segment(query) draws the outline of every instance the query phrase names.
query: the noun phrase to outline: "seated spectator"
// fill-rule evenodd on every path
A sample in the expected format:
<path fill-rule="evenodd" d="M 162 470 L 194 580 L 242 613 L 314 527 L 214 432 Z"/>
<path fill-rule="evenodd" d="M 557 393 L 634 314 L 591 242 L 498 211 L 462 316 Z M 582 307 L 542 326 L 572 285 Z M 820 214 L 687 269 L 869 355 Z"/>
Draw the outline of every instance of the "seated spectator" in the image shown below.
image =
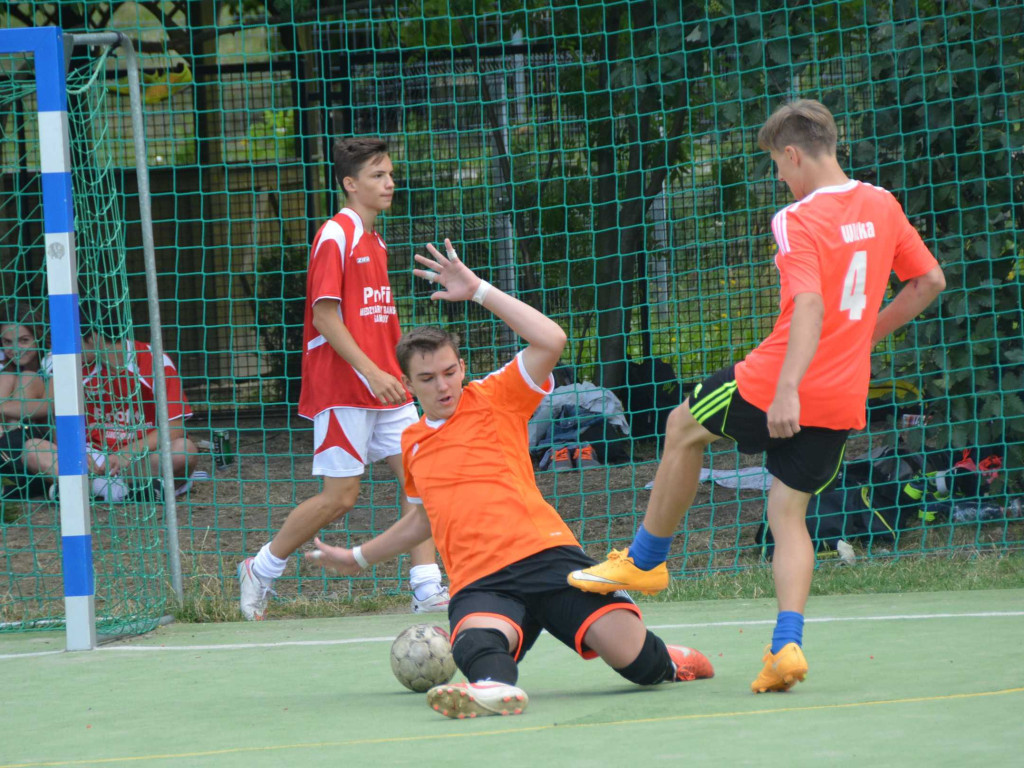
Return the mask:
<path fill-rule="evenodd" d="M 46 392 L 45 382 L 41 374 L 45 328 L 36 312 L 15 307 L 6 309 L 0 317 L 0 428 L 16 425 L 39 416 L 45 417 L 44 399 Z"/>
<path fill-rule="evenodd" d="M 26 471 L 22 458 L 22 450 L 26 440 L 45 438 L 49 433 L 45 420 L 47 416 L 45 381 L 41 373 L 46 328 L 35 311 L 10 304 L 0 315 L 0 495 L 6 498 L 15 496 L 30 497 L 45 492 L 45 482 L 34 474 Z"/>
<path fill-rule="evenodd" d="M 121 334 L 82 311 L 82 357 L 89 468 L 97 476 L 92 483 L 93 494 L 108 501 L 119 501 L 125 497 L 131 486 L 143 488 L 160 475 L 153 355 L 150 345 L 143 342 L 116 338 Z M 172 462 L 178 495 L 190 488 L 189 476 L 199 452 L 197 446 L 185 435 L 184 421 L 193 414 L 183 393 L 180 377 L 170 357 L 165 354 L 162 362 L 166 381 Z M 51 441 L 35 439 L 25 441 L 24 462 L 30 471 L 56 478 L 58 474 L 56 447 Z M 47 376 L 47 403 L 53 404 L 53 380 Z"/>

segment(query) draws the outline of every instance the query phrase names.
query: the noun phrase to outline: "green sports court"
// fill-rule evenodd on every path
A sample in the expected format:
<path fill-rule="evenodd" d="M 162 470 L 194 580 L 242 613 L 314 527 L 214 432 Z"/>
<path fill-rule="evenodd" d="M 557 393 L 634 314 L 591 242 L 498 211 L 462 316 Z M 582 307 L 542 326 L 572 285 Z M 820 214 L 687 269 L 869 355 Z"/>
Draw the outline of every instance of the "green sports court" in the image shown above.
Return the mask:
<path fill-rule="evenodd" d="M 666 641 L 701 648 L 717 667 L 714 679 L 640 689 L 627 683 L 599 661 L 585 662 L 545 634 L 523 661 L 519 683 L 532 699 L 523 716 L 457 721 L 442 717 L 425 706 L 425 696 L 404 690 L 391 674 L 387 653 L 393 636 L 419 617 L 396 615 L 238 624 L 172 625 L 134 639 L 105 645 L 93 653 L 65 654 L 60 634 L 7 635 L 0 640 L 0 665 L 5 683 L 0 766 L 173 765 L 192 766 L 333 765 L 357 762 L 382 765 L 524 764 L 587 766 L 625 763 L 768 766 L 838 764 L 959 766 L 1014 764 L 1024 747 L 1020 718 L 1024 687 L 1024 590 L 864 595 L 811 598 L 805 646 L 811 667 L 807 680 L 788 693 L 753 695 L 748 691 L 775 616 L 772 600 L 736 600 L 641 604 L 648 624 Z"/>

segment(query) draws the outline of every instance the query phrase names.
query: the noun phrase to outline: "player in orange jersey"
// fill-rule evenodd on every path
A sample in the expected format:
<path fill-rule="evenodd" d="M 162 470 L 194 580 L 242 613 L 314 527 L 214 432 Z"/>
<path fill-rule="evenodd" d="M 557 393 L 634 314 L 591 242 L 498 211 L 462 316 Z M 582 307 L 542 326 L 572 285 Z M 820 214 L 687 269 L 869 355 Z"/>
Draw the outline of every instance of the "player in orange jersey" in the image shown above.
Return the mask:
<path fill-rule="evenodd" d="M 336 179 L 345 191 L 346 205 L 322 226 L 312 244 L 308 272 L 299 414 L 313 422 L 314 451 L 312 473 L 323 477 L 323 490 L 294 508 L 270 542 L 238 565 L 241 611 L 247 620 L 263 620 L 274 580 L 283 574 L 289 557 L 326 525 L 348 513 L 356 503 L 365 466 L 384 459 L 402 482 L 399 435 L 418 418 L 415 406 L 398 378 L 400 373 L 393 351 L 401 331 L 388 277 L 387 249 L 375 226 L 377 216 L 391 207 L 395 187 L 387 143 L 380 139 L 350 138 L 336 141 L 333 152 Z M 411 551 L 412 612 L 445 611 L 448 597 L 429 541 Z"/>
<path fill-rule="evenodd" d="M 432 535 L 450 579 L 449 616 L 455 661 L 469 682 L 437 686 L 428 693 L 428 704 L 446 716 L 459 718 L 495 714 L 519 714 L 527 704 L 526 694 L 516 686 L 519 662 L 543 628 L 586 659 L 599 656 L 625 678 L 640 685 L 713 676 L 710 661 L 696 650 L 666 644 L 644 626 L 638 608 L 624 592 L 606 595 L 586 594 L 566 585 L 567 573 L 592 564 L 567 526 L 537 488 L 528 449 L 527 422 L 541 400 L 553 387 L 552 373 L 567 340 L 562 328 L 538 311 L 481 280 L 461 262 L 446 239 L 447 256 L 428 245 L 431 258 L 415 255 L 424 268 L 413 273 L 443 286 L 431 299 L 454 301 L 474 300 L 499 317 L 528 344 L 502 369 L 464 386 L 465 364 L 458 354 L 457 339 L 438 327 L 420 327 L 402 335 L 397 352 L 404 385 L 415 395 L 425 415 L 402 434 L 402 451 L 407 495 L 417 508 L 375 538 L 351 550 L 315 542 L 322 563 L 348 575 L 395 556 Z"/>
<path fill-rule="evenodd" d="M 584 591 L 601 593 L 624 589 L 654 593 L 668 586 L 666 561 L 673 535 L 694 498 L 705 447 L 722 436 L 734 440 L 742 453 L 764 453 L 773 481 L 767 500 L 768 522 L 776 543 L 773 569 L 780 615 L 762 671 L 751 687 L 756 692 L 787 690 L 806 675 L 807 664 L 802 652 L 803 615 L 814 568 L 814 550 L 804 521 L 810 497 L 824 489 L 839 472 L 848 431 L 864 427 L 872 347 L 927 308 L 945 286 L 944 274 L 895 199 L 888 191 L 847 178 L 836 158 L 837 131 L 832 115 L 819 101 L 803 100 L 783 105 L 771 115 L 757 137 L 797 201 L 776 214 L 771 225 L 779 249 L 775 260 L 780 276 L 780 314 L 770 335 L 744 360 L 709 377 L 669 417 L 664 451 L 644 520 L 628 550 L 610 552 L 607 562 L 571 573 L 569 583 Z M 885 308 L 879 311 L 892 272 L 907 283 Z"/>

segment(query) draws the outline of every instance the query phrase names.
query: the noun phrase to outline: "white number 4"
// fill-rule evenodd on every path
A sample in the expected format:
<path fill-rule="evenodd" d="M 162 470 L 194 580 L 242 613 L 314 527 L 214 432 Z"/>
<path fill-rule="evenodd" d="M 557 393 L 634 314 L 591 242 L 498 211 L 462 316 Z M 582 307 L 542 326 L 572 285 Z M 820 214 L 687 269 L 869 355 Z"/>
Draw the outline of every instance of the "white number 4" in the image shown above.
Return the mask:
<path fill-rule="evenodd" d="M 856 251 L 853 255 L 845 277 L 840 305 L 840 311 L 848 311 L 851 320 L 860 320 L 867 303 L 865 288 L 867 273 L 867 251 Z"/>

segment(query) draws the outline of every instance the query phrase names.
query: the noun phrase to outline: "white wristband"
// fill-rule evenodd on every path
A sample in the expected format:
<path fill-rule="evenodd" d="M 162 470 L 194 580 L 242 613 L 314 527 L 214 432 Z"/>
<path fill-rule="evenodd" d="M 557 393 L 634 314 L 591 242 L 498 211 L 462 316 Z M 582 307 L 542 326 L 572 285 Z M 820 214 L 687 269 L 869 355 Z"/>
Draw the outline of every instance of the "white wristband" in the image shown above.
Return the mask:
<path fill-rule="evenodd" d="M 367 568 L 371 565 L 363 555 L 361 546 L 356 546 L 351 550 L 354 559 L 359 566 L 363 569 Z"/>
<path fill-rule="evenodd" d="M 480 283 L 472 297 L 473 301 L 481 305 L 482 305 L 487 294 L 492 287 L 492 285 L 486 281 L 481 279 Z"/>

